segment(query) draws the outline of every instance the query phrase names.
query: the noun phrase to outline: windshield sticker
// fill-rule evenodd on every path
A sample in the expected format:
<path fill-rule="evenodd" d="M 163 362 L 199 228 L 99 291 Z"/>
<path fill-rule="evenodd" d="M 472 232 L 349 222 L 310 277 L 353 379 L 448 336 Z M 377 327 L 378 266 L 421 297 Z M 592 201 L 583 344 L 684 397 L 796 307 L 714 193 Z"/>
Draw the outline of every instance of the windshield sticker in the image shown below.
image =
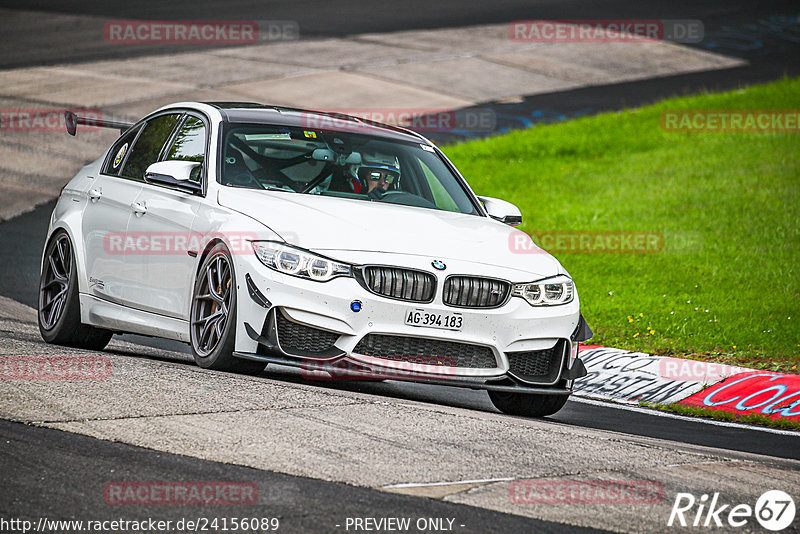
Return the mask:
<path fill-rule="evenodd" d="M 424 150 L 431 152 L 435 152 L 434 148 L 432 146 L 424 144 L 420 144 L 421 148 Z"/>
<path fill-rule="evenodd" d="M 313 138 L 316 139 L 317 137 L 317 136 L 316 132 L 312 131 L 304 131 L 304 133 L 305 137 L 309 138 Z"/>
<path fill-rule="evenodd" d="M 261 133 L 257 134 L 245 134 L 244 136 L 245 140 L 250 141 L 266 140 L 285 139 L 291 139 L 291 135 L 288 133 Z"/>
<path fill-rule="evenodd" d="M 125 143 L 119 150 L 116 155 L 113 162 L 113 168 L 116 168 L 115 169 L 119 166 L 121 162 L 124 157 L 128 147 L 128 143 Z"/>

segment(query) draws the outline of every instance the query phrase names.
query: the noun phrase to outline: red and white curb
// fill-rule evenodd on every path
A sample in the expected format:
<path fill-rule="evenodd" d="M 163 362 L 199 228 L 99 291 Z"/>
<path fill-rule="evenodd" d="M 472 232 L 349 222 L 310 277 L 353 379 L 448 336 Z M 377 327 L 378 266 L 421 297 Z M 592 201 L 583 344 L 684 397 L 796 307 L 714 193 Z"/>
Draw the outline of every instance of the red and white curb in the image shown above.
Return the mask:
<path fill-rule="evenodd" d="M 588 371 L 588 375 L 574 382 L 574 396 L 608 400 L 630 404 L 642 401 L 663 404 L 675 403 L 741 414 L 760 414 L 775 419 L 789 419 L 800 421 L 800 375 L 789 375 L 686 359 L 664 357 L 618 349 L 588 345 L 580 347 L 580 356 Z"/>

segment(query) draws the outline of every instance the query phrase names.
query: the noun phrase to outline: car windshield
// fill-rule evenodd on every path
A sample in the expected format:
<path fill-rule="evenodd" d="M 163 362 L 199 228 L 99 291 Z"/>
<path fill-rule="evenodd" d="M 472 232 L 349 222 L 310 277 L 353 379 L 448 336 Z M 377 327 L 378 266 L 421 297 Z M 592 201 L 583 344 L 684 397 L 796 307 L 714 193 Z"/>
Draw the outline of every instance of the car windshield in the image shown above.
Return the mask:
<path fill-rule="evenodd" d="M 282 190 L 296 193 L 328 196 L 405 205 L 470 214 L 477 213 L 465 189 L 433 148 L 423 143 L 388 139 L 358 133 L 249 124 L 229 124 L 224 132 L 223 157 L 219 181 L 225 186 L 271 190 Z"/>

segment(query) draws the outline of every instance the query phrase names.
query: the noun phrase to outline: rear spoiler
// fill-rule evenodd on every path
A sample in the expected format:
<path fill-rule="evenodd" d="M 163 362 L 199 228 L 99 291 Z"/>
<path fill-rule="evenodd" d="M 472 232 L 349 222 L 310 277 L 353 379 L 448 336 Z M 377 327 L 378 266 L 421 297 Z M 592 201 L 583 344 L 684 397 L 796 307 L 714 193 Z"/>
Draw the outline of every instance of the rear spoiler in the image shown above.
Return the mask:
<path fill-rule="evenodd" d="M 65 111 L 65 118 L 66 130 L 71 135 L 75 137 L 78 123 L 79 124 L 90 126 L 119 129 L 121 134 L 133 125 L 133 123 L 89 117 L 81 117 L 70 111 Z"/>

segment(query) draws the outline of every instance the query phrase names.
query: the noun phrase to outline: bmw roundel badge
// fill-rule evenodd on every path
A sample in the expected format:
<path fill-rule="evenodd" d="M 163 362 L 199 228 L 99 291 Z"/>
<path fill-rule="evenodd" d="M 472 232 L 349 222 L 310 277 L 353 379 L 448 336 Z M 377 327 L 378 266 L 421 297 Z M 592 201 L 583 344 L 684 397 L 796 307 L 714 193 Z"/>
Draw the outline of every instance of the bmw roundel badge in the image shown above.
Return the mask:
<path fill-rule="evenodd" d="M 435 269 L 440 270 L 444 270 L 446 267 L 445 263 L 439 260 L 433 260 L 432 265 Z"/>

